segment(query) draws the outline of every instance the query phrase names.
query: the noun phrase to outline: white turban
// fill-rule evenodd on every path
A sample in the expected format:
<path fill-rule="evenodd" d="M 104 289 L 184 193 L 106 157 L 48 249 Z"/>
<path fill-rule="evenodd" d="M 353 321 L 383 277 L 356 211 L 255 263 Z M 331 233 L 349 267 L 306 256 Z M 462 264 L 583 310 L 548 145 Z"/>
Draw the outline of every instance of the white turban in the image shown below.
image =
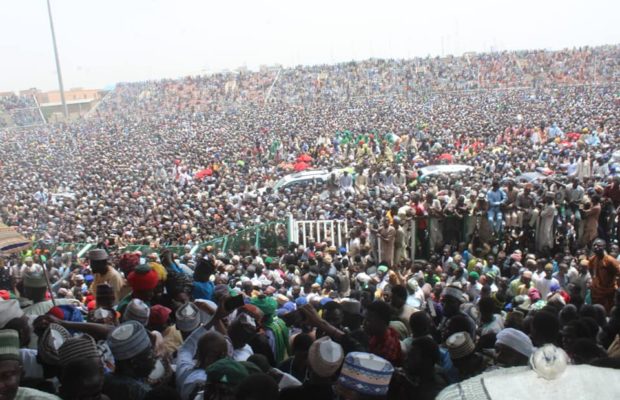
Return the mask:
<path fill-rule="evenodd" d="M 23 311 L 21 309 L 17 300 L 0 300 L 0 329 L 4 328 L 4 327 L 11 319 L 18 318 L 24 315 Z"/>
<path fill-rule="evenodd" d="M 414 278 L 412 278 L 408 280 L 407 283 L 408 286 L 411 291 L 415 292 L 419 289 L 419 285 L 418 281 Z"/>
<path fill-rule="evenodd" d="M 502 344 L 529 358 L 534 350 L 533 345 L 529 336 L 522 332 L 516 329 L 512 328 L 505 328 L 498 333 L 496 339 L 496 344 Z"/>

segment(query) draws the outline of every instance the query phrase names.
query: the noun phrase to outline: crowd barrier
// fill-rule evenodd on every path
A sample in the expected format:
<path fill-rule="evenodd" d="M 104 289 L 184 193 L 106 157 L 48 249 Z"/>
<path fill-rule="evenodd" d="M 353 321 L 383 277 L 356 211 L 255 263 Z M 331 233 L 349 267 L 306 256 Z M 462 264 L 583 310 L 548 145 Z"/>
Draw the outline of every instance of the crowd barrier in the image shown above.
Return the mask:
<path fill-rule="evenodd" d="M 76 254 L 78 258 L 84 256 L 88 251 L 96 246 L 94 243 L 78 242 L 61 242 L 63 243 L 56 244 L 53 253 L 52 251 L 52 256 L 60 255 L 57 253 L 66 253 L 70 252 Z M 62 248 L 62 251 L 57 250 L 58 248 Z M 39 246 L 33 246 L 36 248 Z"/>
<path fill-rule="evenodd" d="M 139 251 L 144 254 L 160 251 L 164 248 L 169 250 L 178 256 L 186 254 L 199 254 L 205 248 L 210 246 L 217 252 L 245 255 L 249 254 L 252 247 L 263 249 L 267 249 L 269 254 L 275 254 L 278 247 L 286 247 L 288 243 L 287 230 L 287 221 L 282 220 L 261 224 L 237 231 L 229 235 L 221 236 L 199 244 L 194 245 L 190 248 L 183 246 L 161 246 L 157 248 L 147 245 L 131 245 L 124 248 L 120 251 L 123 253 Z"/>
<path fill-rule="evenodd" d="M 111 250 L 118 250 L 122 253 L 139 251 L 143 254 L 158 252 L 165 248 L 171 251 L 178 256 L 199 254 L 210 245 L 216 252 L 248 255 L 252 247 L 267 250 L 268 254 L 275 255 L 280 247 L 286 248 L 290 243 L 300 244 L 306 247 L 311 244 L 311 240 L 315 242 L 329 242 L 339 248 L 349 248 L 349 232 L 351 228 L 346 220 L 296 220 L 289 216 L 289 219 L 260 224 L 189 247 L 183 246 L 153 246 L 145 244 L 132 244 L 119 249 L 112 246 Z M 462 218 L 449 216 L 445 217 L 431 217 L 415 218 L 404 225 L 409 259 L 427 258 L 433 250 L 437 250 L 446 244 L 455 245 L 462 242 L 468 243 L 476 229 L 476 216 L 467 216 Z M 62 253 L 71 252 L 82 258 L 91 249 L 97 246 L 93 243 L 60 243 L 55 245 L 52 255 L 57 255 L 55 248 L 62 247 Z M 372 249 L 381 252 L 380 244 L 374 235 L 370 235 Z M 423 220 L 426 221 L 426 227 L 423 231 L 418 228 Z M 486 218 L 482 218 L 481 223 L 486 224 Z M 34 248 L 41 247 L 35 244 Z"/>
<path fill-rule="evenodd" d="M 311 239 L 316 242 L 329 241 L 340 249 L 343 247 L 348 248 L 348 234 L 349 232 L 347 220 L 291 220 L 289 223 L 290 228 L 289 233 L 289 241 L 301 244 L 305 247 L 309 244 Z"/>
<path fill-rule="evenodd" d="M 469 216 L 461 218 L 454 216 L 447 216 L 443 217 L 416 217 L 404 223 L 406 252 L 409 259 L 413 260 L 418 259 L 428 259 L 431 254 L 436 251 L 440 251 L 444 245 L 456 246 L 461 242 L 469 243 L 475 231 L 476 224 L 476 220 L 474 216 Z M 371 235 L 370 238 L 373 255 L 378 257 L 381 252 L 381 244 L 376 235 Z"/>
<path fill-rule="evenodd" d="M 447 244 L 455 246 L 462 242 L 469 243 L 477 229 L 483 229 L 487 223 L 485 217 L 479 220 L 480 224 L 476 224 L 478 216 L 466 216 L 461 218 L 456 216 L 447 216 L 443 217 L 417 217 L 406 223 L 403 227 L 405 231 L 405 241 L 409 259 L 428 258 L 431 252 L 439 249 Z M 330 242 L 338 248 L 344 248 L 349 249 L 349 232 L 351 228 L 346 220 L 295 220 L 291 218 L 289 222 L 289 242 L 301 244 L 306 247 L 313 242 Z M 373 251 L 377 254 L 381 252 L 381 243 L 374 234 L 369 237 Z M 426 225 L 423 230 L 418 227 Z"/>

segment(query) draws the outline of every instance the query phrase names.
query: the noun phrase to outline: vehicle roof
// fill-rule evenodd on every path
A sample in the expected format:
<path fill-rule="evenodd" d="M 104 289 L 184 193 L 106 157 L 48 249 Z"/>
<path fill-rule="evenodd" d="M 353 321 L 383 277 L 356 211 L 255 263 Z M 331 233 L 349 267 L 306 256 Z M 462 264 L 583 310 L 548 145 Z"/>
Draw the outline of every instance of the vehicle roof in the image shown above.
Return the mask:
<path fill-rule="evenodd" d="M 526 172 L 516 176 L 509 176 L 502 178 L 500 182 L 503 184 L 505 184 L 510 181 L 514 183 L 532 183 L 545 180 L 549 177 L 548 176 L 536 171 L 532 171 L 530 172 Z"/>
<path fill-rule="evenodd" d="M 520 181 L 526 181 L 530 182 L 536 180 L 543 180 L 547 179 L 548 176 L 536 171 L 532 172 L 527 172 L 520 175 L 514 178 Z"/>
<path fill-rule="evenodd" d="M 333 170 L 330 172 L 324 169 L 319 170 L 308 170 L 299 172 L 292 174 L 287 175 L 283 177 L 278 181 L 277 186 L 296 180 L 328 176 L 332 173 L 336 173 L 339 171 Z"/>
<path fill-rule="evenodd" d="M 439 165 L 433 165 L 420 168 L 418 172 L 423 175 L 437 174 L 442 173 L 448 173 L 461 172 L 474 169 L 474 167 L 469 165 L 459 164 L 447 164 L 445 165 L 441 164 Z"/>
<path fill-rule="evenodd" d="M 73 192 L 59 192 L 57 193 L 52 193 L 51 196 L 56 197 L 65 197 L 74 199 L 76 196 L 77 195 Z"/>

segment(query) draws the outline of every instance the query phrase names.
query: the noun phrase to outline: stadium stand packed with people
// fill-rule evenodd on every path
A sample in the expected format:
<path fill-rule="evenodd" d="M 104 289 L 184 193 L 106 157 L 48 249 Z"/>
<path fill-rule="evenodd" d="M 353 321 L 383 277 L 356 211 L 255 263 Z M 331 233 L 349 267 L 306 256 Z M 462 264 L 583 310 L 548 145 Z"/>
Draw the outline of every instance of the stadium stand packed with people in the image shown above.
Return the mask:
<path fill-rule="evenodd" d="M 34 243 L 28 250 L 0 254 L 0 398 L 11 399 L 353 400 L 392 399 L 515 399 L 557 396 L 610 399 L 620 394 L 620 85 L 620 45 L 559 51 L 522 51 L 407 60 L 379 60 L 294 68 L 273 68 L 179 79 L 118 84 L 86 119 L 22 128 L 0 128 L 0 220 Z M 258 225 L 268 226 L 270 240 L 240 238 L 233 247 L 221 245 Z M 314 231 L 291 232 L 291 221 L 319 221 Z M 28 106 L 16 95 L 0 102 L 4 111 Z M 334 222 L 346 225 L 346 233 L 319 222 Z"/>
<path fill-rule="evenodd" d="M 10 94 L 8 95 L 0 95 L 0 128 L 16 126 L 20 127 L 25 126 L 41 124 L 42 120 L 41 115 L 36 102 L 32 96 L 18 96 L 14 94 Z"/>

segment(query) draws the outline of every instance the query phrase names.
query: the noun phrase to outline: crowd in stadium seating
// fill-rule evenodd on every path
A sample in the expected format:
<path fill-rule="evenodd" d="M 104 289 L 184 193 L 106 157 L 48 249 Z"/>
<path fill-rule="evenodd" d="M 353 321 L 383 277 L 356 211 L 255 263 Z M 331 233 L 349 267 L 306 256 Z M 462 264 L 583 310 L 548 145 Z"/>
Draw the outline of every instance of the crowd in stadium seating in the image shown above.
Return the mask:
<path fill-rule="evenodd" d="M 11 95 L 0 97 L 0 127 L 27 126 L 32 125 L 40 124 L 43 122 L 35 100 L 31 95 L 18 96 L 12 93 Z"/>
<path fill-rule="evenodd" d="M 261 203 L 240 194 L 253 191 L 292 171 L 279 166 L 307 151 L 315 159 L 314 166 L 336 167 L 363 166 L 370 175 L 380 166 L 399 170 L 405 178 L 399 191 L 408 192 L 418 166 L 433 164 L 438 156 L 448 152 L 456 161 L 477 166 L 479 190 L 465 184 L 463 193 L 485 190 L 493 173 L 500 177 L 514 173 L 515 166 L 525 173 L 539 166 L 559 171 L 580 162 L 608 165 L 617 127 L 615 85 L 546 87 L 497 91 L 459 92 L 420 92 L 408 98 L 396 96 L 390 99 L 363 97 L 364 85 L 357 86 L 350 99 L 335 106 L 329 101 L 308 100 L 300 107 L 280 90 L 288 87 L 314 85 L 309 71 L 282 70 L 269 97 L 288 100 L 262 103 L 277 71 L 245 74 L 230 82 L 223 76 L 121 85 L 98 107 L 99 117 L 69 125 L 48 126 L 6 135 L 3 173 L 7 177 L 2 196 L 13 201 L 4 204 L 2 218 L 23 228 L 24 232 L 46 231 L 54 240 L 101 240 L 111 234 L 172 244 L 189 244 L 283 215 L 292 209 L 278 201 Z M 541 59 L 548 65 L 566 65 L 565 73 L 580 68 L 578 63 L 592 53 L 607 61 L 609 49 L 561 53 L 507 53 L 502 65 Z M 587 135 L 603 138 L 594 151 L 581 139 L 568 144 L 532 143 L 532 132 L 539 130 L 544 136 L 554 122 L 565 133 L 589 130 Z M 366 137 L 374 132 L 378 137 L 368 144 L 373 162 L 356 159 L 357 143 L 351 141 L 336 148 L 336 132 L 347 130 Z M 305 213 L 328 218 L 345 216 L 344 201 L 332 211 L 320 210 L 311 204 L 312 193 L 302 191 L 277 199 L 304 205 Z M 38 190 L 50 194 L 68 189 L 79 194 L 75 200 L 67 199 L 61 204 L 36 202 L 33 196 Z M 383 143 L 379 140 L 388 134 L 395 134 L 406 146 L 390 143 L 390 151 L 400 156 L 377 163 Z M 339 66 L 332 68 L 336 79 L 325 78 L 327 82 L 358 82 Z M 209 168 L 218 170 L 215 175 L 200 182 L 191 178 L 196 172 Z M 497 57 L 479 56 L 475 59 L 489 62 Z M 365 196 L 356 196 L 354 201 L 371 200 Z M 362 70 L 366 62 L 351 68 Z M 603 72 L 614 67 L 599 66 Z M 311 96 L 310 88 L 303 97 Z"/>
<path fill-rule="evenodd" d="M 22 383 L 11 381 L 17 396 L 72 399 L 87 395 L 97 398 L 268 399 L 342 399 L 467 398 L 482 393 L 488 398 L 546 391 L 536 376 L 554 380 L 554 393 L 594 393 L 602 399 L 617 391 L 620 339 L 619 246 L 620 223 L 619 82 L 620 45 L 560 51 L 526 51 L 406 60 L 372 60 L 342 64 L 218 74 L 180 79 L 119 84 L 88 119 L 16 130 L 0 128 L 0 220 L 39 243 L 39 249 L 0 258 L 0 368 L 14 372 L 23 367 Z M 201 242 L 265 222 L 287 219 L 288 215 L 297 220 L 347 220 L 346 244 L 336 246 L 334 233 L 297 238 L 287 246 L 226 253 L 210 247 L 191 252 Z M 277 180 L 301 169 L 327 169 L 329 179 L 274 189 Z M 461 173 L 423 176 L 423 166 L 463 163 L 474 168 Z M 86 255 L 54 248 L 59 242 L 89 242 L 97 246 Z M 148 244 L 153 253 L 121 253 L 130 244 Z M 23 106 L 15 98 L 2 105 L 6 110 Z M 186 246 L 181 254 L 170 253 L 164 246 Z"/>
<path fill-rule="evenodd" d="M 3 97 L 0 97 L 0 110 L 7 111 L 15 109 L 22 108 L 36 107 L 36 104 L 32 96 L 18 96 L 15 94 Z"/>

